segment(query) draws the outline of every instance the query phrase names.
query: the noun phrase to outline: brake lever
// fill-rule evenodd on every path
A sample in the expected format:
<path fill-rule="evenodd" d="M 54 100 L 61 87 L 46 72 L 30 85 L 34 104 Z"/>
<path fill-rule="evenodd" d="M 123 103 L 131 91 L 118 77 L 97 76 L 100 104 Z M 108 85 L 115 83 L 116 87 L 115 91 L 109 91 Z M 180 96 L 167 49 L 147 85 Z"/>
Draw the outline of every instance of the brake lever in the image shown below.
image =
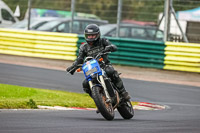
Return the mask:
<path fill-rule="evenodd" d="M 66 75 L 69 75 L 71 73 L 67 72 Z"/>
<path fill-rule="evenodd" d="M 101 56 L 106 54 L 111 53 L 110 51 L 108 52 L 103 52 L 98 54 L 95 59 L 96 59 Z"/>
<path fill-rule="evenodd" d="M 73 69 L 78 69 L 78 68 L 82 67 L 83 64 L 79 64 L 76 66 L 68 72 L 67 70 L 67 75 L 70 74 L 72 74 L 70 72 L 75 70 Z"/>
<path fill-rule="evenodd" d="M 67 70 L 67 75 L 70 74 L 72 73 L 70 73 L 73 69 L 74 71 L 74 68 L 72 69 L 68 72 Z"/>
<path fill-rule="evenodd" d="M 109 52 L 105 52 L 104 54 L 108 54 L 111 53 L 110 50 Z"/>

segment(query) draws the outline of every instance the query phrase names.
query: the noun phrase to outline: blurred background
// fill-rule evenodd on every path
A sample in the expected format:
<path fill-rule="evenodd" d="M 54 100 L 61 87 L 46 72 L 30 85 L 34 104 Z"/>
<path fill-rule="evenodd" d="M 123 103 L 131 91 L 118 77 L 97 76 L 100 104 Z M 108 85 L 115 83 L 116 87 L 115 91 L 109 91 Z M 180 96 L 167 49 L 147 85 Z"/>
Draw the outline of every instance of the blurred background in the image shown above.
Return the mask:
<path fill-rule="evenodd" d="M 101 25 L 102 35 L 106 36 L 130 38 L 150 40 L 163 41 L 186 42 L 196 43 L 200 43 L 200 0 L 100 0 L 96 1 L 92 0 L 2 0 L 12 11 L 17 20 L 8 18 L 7 19 L 12 21 L 12 26 L 6 26 L 12 28 L 21 28 L 44 31 L 60 32 L 73 33 L 83 34 L 83 30 L 87 24 L 91 23 L 95 23 Z M 3 20 L 1 20 L 1 24 L 3 24 Z M 71 30 L 70 27 L 74 27 Z"/>

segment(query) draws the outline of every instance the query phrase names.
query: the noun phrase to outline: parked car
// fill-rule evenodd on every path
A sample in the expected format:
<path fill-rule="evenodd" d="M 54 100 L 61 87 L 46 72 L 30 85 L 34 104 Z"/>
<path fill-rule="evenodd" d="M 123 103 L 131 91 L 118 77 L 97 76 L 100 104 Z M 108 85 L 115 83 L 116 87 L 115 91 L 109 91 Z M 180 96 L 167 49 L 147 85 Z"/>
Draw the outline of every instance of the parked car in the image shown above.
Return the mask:
<path fill-rule="evenodd" d="M 66 18 L 64 19 L 59 19 L 51 21 L 50 21 L 47 23 L 46 23 L 38 28 L 37 30 L 42 31 L 58 32 L 62 32 L 69 33 L 70 31 L 71 22 L 71 18 Z M 73 24 L 73 33 L 82 34 L 84 33 L 84 30 L 87 25 L 90 24 L 94 23 L 98 25 L 108 24 L 108 21 L 104 20 L 90 19 L 79 18 L 75 18 Z"/>
<path fill-rule="evenodd" d="M 58 19 L 59 18 L 53 17 L 34 17 L 36 18 L 31 18 L 30 23 L 30 29 L 32 30 L 36 30 L 37 28 L 50 21 Z M 24 19 L 24 20 L 18 22 L 14 24 L 10 27 L 9 28 L 23 29 L 27 30 L 28 28 L 28 19 Z"/>
<path fill-rule="evenodd" d="M 7 27 L 13 24 L 19 20 L 14 16 L 14 14 L 10 8 L 8 7 L 6 3 L 5 3 L 1 0 L 0 1 L 0 27 Z"/>
<path fill-rule="evenodd" d="M 145 26 L 133 24 L 125 24 L 121 23 L 120 26 L 119 37 L 124 38 L 132 38 L 136 39 L 151 40 L 162 41 L 163 39 L 163 31 L 159 30 L 154 26 Z M 116 37 L 117 24 L 106 24 L 108 25 L 103 25 L 99 27 L 101 32 L 101 35 L 111 37 Z M 157 29 L 157 33 L 156 31 Z"/>
<path fill-rule="evenodd" d="M 123 22 L 122 23 L 132 24 L 136 24 L 145 26 L 149 25 L 150 26 L 156 26 L 156 23 L 154 22 L 138 21 L 134 20 L 125 19 L 121 21 Z"/>

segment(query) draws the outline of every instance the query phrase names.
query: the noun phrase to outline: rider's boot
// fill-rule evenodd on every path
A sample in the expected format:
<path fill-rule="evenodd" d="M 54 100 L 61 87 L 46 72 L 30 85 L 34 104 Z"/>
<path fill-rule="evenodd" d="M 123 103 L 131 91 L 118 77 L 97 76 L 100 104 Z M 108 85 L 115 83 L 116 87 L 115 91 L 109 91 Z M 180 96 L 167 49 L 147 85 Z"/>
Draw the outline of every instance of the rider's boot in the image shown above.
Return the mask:
<path fill-rule="evenodd" d="M 118 77 L 117 80 L 114 80 L 118 82 L 115 82 L 116 87 L 118 88 L 118 92 L 120 96 L 121 97 L 125 100 L 130 100 L 131 98 L 129 94 L 126 90 L 120 77 Z"/>
<path fill-rule="evenodd" d="M 121 97 L 126 100 L 129 100 L 130 98 L 130 97 L 127 91 L 126 91 L 122 81 L 120 77 L 119 76 L 120 74 L 115 70 L 114 69 L 112 66 L 113 65 L 107 65 L 104 70 L 105 70 L 107 75 L 109 76 L 107 77 L 110 77 L 112 81 L 115 85 L 117 88 L 118 92 L 120 96 Z"/>
<path fill-rule="evenodd" d="M 120 91 L 119 94 L 123 99 L 127 101 L 131 99 L 131 98 L 128 92 L 124 89 L 121 93 Z"/>
<path fill-rule="evenodd" d="M 97 114 L 101 112 L 97 109 L 96 112 Z"/>

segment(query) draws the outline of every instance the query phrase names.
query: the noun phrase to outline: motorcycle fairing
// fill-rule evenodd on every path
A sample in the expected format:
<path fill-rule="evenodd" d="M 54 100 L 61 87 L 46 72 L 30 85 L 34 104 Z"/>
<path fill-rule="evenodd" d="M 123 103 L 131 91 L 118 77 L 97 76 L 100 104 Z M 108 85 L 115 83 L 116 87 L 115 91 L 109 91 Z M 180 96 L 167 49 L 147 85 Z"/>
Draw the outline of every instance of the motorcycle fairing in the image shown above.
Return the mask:
<path fill-rule="evenodd" d="M 102 71 L 97 60 L 96 59 L 92 59 L 83 64 L 82 69 L 84 73 L 85 77 L 88 81 L 91 80 L 92 75 L 99 73 L 97 74 L 102 75 Z"/>

